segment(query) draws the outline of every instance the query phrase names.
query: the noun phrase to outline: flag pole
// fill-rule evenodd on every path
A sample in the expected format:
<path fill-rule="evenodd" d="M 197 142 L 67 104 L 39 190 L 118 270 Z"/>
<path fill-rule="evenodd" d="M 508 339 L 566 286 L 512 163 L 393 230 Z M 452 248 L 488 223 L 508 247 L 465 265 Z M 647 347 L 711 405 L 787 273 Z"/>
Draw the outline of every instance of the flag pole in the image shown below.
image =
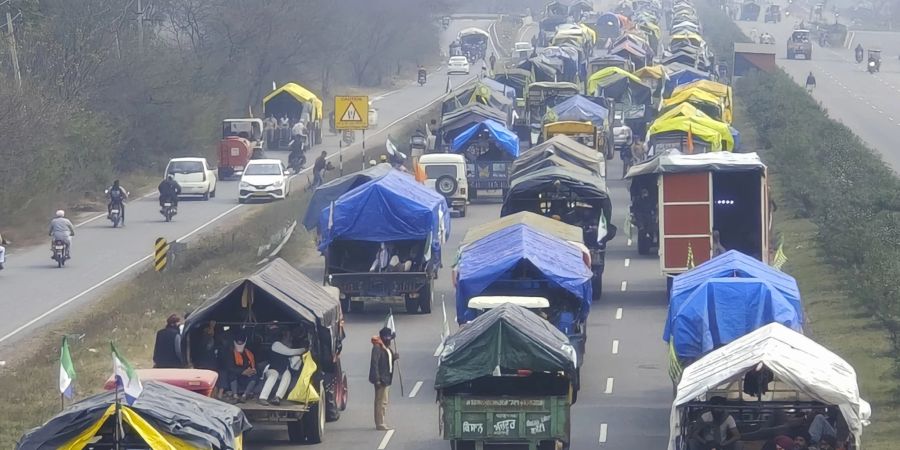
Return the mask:
<path fill-rule="evenodd" d="M 117 380 L 116 384 L 115 397 L 115 419 L 114 442 L 115 450 L 120 450 L 120 442 L 121 438 L 120 434 L 121 426 L 121 413 L 120 394 L 120 390 L 119 383 Z"/>
<path fill-rule="evenodd" d="M 400 384 L 401 392 L 401 396 L 405 398 L 405 393 L 402 375 L 402 371 L 399 362 L 399 358 L 398 358 L 396 366 L 397 371 Z M 396 337 L 392 340 L 395 353 L 399 353 L 398 349 L 399 347 L 397 341 Z M 390 311 L 390 316 L 393 323 L 393 313 L 391 308 Z M 391 331 L 394 332 L 394 330 Z"/>

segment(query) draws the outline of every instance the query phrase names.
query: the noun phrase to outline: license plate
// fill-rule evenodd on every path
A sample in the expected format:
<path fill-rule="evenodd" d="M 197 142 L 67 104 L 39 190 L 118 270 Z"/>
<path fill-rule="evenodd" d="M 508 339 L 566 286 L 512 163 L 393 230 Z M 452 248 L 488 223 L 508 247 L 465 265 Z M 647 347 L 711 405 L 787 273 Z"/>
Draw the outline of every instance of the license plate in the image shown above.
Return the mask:
<path fill-rule="evenodd" d="M 113 214 L 118 214 L 119 212 L 119 210 L 114 209 L 110 212 Z"/>
<path fill-rule="evenodd" d="M 170 207 L 173 205 L 170 203 L 164 203 L 164 207 Z"/>
<path fill-rule="evenodd" d="M 234 170 L 237 171 L 243 170 L 244 168 L 244 166 L 234 166 Z"/>
<path fill-rule="evenodd" d="M 54 249 L 59 250 L 64 250 L 65 247 L 62 245 L 58 245 L 54 247 L 56 248 Z"/>

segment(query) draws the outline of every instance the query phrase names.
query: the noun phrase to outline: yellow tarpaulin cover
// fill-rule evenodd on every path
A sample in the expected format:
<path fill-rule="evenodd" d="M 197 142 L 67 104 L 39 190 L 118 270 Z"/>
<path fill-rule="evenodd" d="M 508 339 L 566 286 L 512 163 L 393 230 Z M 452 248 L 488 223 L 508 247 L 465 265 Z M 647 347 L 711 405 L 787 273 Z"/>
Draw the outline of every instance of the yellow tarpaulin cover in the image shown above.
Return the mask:
<path fill-rule="evenodd" d="M 713 128 L 708 125 L 716 125 L 712 123 L 700 123 L 704 120 L 682 116 L 655 121 L 648 130 L 648 137 L 660 133 L 674 131 L 690 132 L 694 136 L 710 144 L 712 151 L 723 151 L 723 142 L 725 142 L 725 151 L 731 151 L 734 145 L 733 137 L 725 124 L 718 122 L 720 124 L 725 127 L 724 135 L 720 126 Z M 705 119 L 712 122 L 717 122 L 709 119 Z"/>
<path fill-rule="evenodd" d="M 287 396 L 288 400 L 300 403 L 318 402 L 320 397 L 312 383 L 312 378 L 318 368 L 309 351 L 303 354 L 302 368 L 297 383 Z"/>
<path fill-rule="evenodd" d="M 731 86 L 709 80 L 698 80 L 679 86 L 675 88 L 672 95 L 674 96 L 684 91 L 696 88 L 714 95 L 720 98 L 724 102 L 725 110 L 725 120 L 728 124 L 732 122 L 733 92 Z"/>
<path fill-rule="evenodd" d="M 585 24 L 581 23 L 579 25 L 582 29 L 585 34 L 589 39 L 591 44 L 595 45 L 597 41 L 597 33 L 589 26 Z"/>
<path fill-rule="evenodd" d="M 564 43 L 568 43 L 570 42 L 583 47 L 585 40 L 585 36 L 576 34 L 556 34 L 551 41 L 551 44 L 555 46 Z"/>
<path fill-rule="evenodd" d="M 310 91 L 296 83 L 288 83 L 283 86 L 275 90 L 266 96 L 263 100 L 264 105 L 274 97 L 282 93 L 287 93 L 299 101 L 304 102 L 312 102 L 315 106 L 315 120 L 322 120 L 322 115 L 323 103 L 317 96 Z"/>
<path fill-rule="evenodd" d="M 723 111 L 723 120 L 725 119 L 724 112 L 725 108 L 722 99 L 715 95 L 697 88 L 692 88 L 694 89 L 683 90 L 677 94 L 673 95 L 669 98 L 663 100 L 661 107 L 663 109 L 683 103 L 687 102 L 694 103 L 704 103 L 717 106 L 721 110 Z M 712 117 L 714 119 L 719 119 L 718 117 Z"/>
<path fill-rule="evenodd" d="M 665 77 L 665 73 L 664 69 L 662 65 L 656 65 L 652 66 L 646 66 L 639 69 L 635 71 L 634 75 L 642 79 L 654 79 L 659 80 Z"/>
<path fill-rule="evenodd" d="M 691 32 L 685 32 L 681 33 L 678 33 L 671 36 L 670 41 L 673 42 L 681 40 L 686 40 L 690 41 L 694 45 L 699 46 L 704 45 L 705 41 L 699 34 Z"/>
<path fill-rule="evenodd" d="M 606 78 L 617 74 L 621 74 L 636 82 L 641 83 L 641 79 L 629 72 L 617 67 L 607 67 L 596 72 L 589 77 L 588 82 L 588 92 L 595 92 L 600 82 Z"/>
<path fill-rule="evenodd" d="M 651 22 L 641 22 L 638 26 L 642 29 L 647 30 L 653 34 L 657 37 L 657 40 L 661 35 L 661 30 L 659 26 Z"/>
<path fill-rule="evenodd" d="M 682 103 L 663 113 L 656 118 L 657 121 L 671 118 L 681 116 L 693 117 L 697 116 L 711 118 L 706 113 L 689 103 Z"/>
<path fill-rule="evenodd" d="M 125 405 L 121 405 L 121 412 L 122 421 L 127 424 L 154 450 L 196 450 L 200 448 L 174 436 L 159 431 L 137 413 Z M 73 439 L 59 447 L 58 450 L 83 450 L 96 435 L 105 422 L 115 415 L 115 404 L 111 404 L 100 419 Z M 237 450 L 241 449 L 241 438 L 236 441 Z"/>

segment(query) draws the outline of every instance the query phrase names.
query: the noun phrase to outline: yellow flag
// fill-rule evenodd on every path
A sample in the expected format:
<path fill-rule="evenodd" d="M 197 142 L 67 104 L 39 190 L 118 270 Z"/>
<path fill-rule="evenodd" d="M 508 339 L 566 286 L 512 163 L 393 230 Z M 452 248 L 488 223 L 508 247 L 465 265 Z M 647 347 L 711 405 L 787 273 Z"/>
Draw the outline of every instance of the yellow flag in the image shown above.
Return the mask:
<path fill-rule="evenodd" d="M 686 265 L 689 270 L 694 268 L 695 266 L 694 257 L 691 243 L 689 243 L 688 246 L 688 252 Z"/>
<path fill-rule="evenodd" d="M 781 271 L 783 266 L 788 260 L 784 252 L 784 236 L 780 236 L 779 242 L 773 261 L 772 266 Z"/>

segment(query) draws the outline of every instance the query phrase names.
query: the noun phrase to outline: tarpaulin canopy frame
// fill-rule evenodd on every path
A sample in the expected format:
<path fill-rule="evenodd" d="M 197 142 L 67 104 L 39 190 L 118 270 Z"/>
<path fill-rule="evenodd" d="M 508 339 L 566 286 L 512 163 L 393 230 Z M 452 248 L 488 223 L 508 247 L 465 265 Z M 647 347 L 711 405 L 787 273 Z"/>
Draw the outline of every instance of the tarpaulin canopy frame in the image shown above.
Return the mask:
<path fill-rule="evenodd" d="M 677 450 L 676 443 L 682 428 L 680 409 L 688 403 L 705 397 L 707 393 L 725 384 L 740 380 L 746 372 L 754 369 L 761 364 L 773 372 L 775 379 L 824 404 L 838 406 L 855 440 L 855 448 L 860 448 L 863 426 L 867 425 L 871 414 L 871 406 L 860 397 L 856 373 L 853 367 L 841 358 L 816 342 L 779 324 L 770 324 L 744 336 L 721 348 L 717 349 L 685 368 L 677 388 L 677 393 L 671 409 L 668 450 Z"/>
<path fill-rule="evenodd" d="M 315 189 L 309 203 L 302 222 L 308 231 L 314 229 L 319 225 L 319 221 L 322 210 L 335 201 L 342 195 L 348 191 L 374 179 L 381 178 L 391 170 L 392 166 L 387 163 L 380 163 L 373 167 L 368 168 L 361 171 L 345 175 L 321 185 Z"/>
<path fill-rule="evenodd" d="M 756 152 L 742 153 L 722 152 L 687 155 L 674 150 L 668 150 L 644 162 L 631 167 L 626 174 L 626 178 L 631 178 L 642 175 L 650 174 L 698 172 L 705 171 L 727 172 L 732 171 L 736 172 L 757 171 L 763 172 L 767 169 Z"/>
<path fill-rule="evenodd" d="M 537 214 L 525 211 L 502 217 L 480 225 L 469 228 L 459 245 L 460 248 L 464 248 L 468 244 L 472 243 L 493 233 L 502 229 L 518 224 L 523 224 L 537 230 L 542 231 L 563 240 L 568 241 L 583 243 L 582 230 L 575 226 L 571 225 Z"/>
<path fill-rule="evenodd" d="M 503 150 L 515 158 L 519 156 L 519 143 L 518 136 L 503 125 L 495 120 L 487 119 L 470 127 L 462 132 L 454 138 L 451 144 L 451 151 L 458 153 L 465 151 L 473 138 L 477 137 L 482 131 L 487 131 L 496 145 Z"/>
<path fill-rule="evenodd" d="M 315 107 L 313 120 L 321 120 L 323 116 L 323 102 L 313 93 L 300 85 L 296 83 L 287 83 L 267 95 L 263 100 L 264 109 L 266 104 L 283 94 L 288 95 L 299 102 L 311 102 Z"/>

